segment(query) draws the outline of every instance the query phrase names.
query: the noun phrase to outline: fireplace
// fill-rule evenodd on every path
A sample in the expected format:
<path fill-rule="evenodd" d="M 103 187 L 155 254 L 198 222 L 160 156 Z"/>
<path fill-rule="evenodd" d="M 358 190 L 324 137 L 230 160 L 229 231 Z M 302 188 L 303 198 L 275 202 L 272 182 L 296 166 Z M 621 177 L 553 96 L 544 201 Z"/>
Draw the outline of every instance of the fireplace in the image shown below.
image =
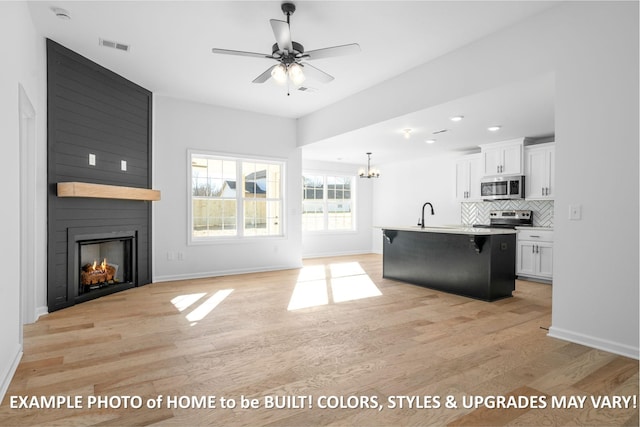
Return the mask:
<path fill-rule="evenodd" d="M 76 303 L 81 302 L 133 287 L 137 285 L 137 230 L 98 231 L 81 228 L 70 228 L 68 239 L 68 277 L 72 280 L 71 289 Z"/>

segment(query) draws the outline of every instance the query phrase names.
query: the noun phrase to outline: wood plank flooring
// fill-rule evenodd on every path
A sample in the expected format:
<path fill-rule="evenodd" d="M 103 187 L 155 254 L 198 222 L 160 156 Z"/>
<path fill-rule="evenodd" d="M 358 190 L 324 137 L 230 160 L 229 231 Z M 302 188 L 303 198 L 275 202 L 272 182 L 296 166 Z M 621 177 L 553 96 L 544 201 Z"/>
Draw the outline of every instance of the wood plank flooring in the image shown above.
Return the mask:
<path fill-rule="evenodd" d="M 274 425 L 281 426 L 346 425 L 561 425 L 638 426 L 638 361 L 546 337 L 551 320 L 551 285 L 519 281 L 513 298 L 487 303 L 382 278 L 381 256 L 368 255 L 307 260 L 303 269 L 151 284 L 49 314 L 25 328 L 24 356 L 0 408 L 0 426 L 40 425 L 55 426 L 98 425 Z M 81 396 L 82 408 L 38 409 L 10 408 L 10 396 Z M 530 397 L 547 400 L 546 407 L 493 409 L 483 405 L 465 408 L 462 403 L 473 396 Z M 122 396 L 139 396 L 144 404 L 140 409 L 87 407 L 91 395 L 122 403 Z M 636 396 L 630 408 L 594 408 L 589 396 Z M 551 408 L 552 397 L 583 396 L 587 399 L 582 408 Z M 168 407 L 167 399 L 175 398 L 186 407 L 207 396 L 215 396 L 216 409 Z M 241 397 L 257 400 L 258 408 L 241 408 Z M 277 397 L 286 409 L 266 408 L 269 399 Z M 236 400 L 236 408 L 221 407 L 223 398 Z M 158 395 L 164 400 L 159 408 L 147 408 L 147 401 L 157 402 Z M 457 409 L 445 407 L 447 395 L 456 399 Z M 395 396 L 415 397 L 413 406 Z M 347 407 L 322 408 L 323 403 Z M 438 406 L 424 396 L 436 397 Z"/>

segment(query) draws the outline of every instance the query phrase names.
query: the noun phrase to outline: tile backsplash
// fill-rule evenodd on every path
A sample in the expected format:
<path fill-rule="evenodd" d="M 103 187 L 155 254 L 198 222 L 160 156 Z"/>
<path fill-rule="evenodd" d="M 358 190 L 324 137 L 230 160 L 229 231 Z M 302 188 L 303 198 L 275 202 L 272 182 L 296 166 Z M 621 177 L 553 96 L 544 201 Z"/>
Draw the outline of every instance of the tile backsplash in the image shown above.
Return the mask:
<path fill-rule="evenodd" d="M 533 210 L 533 226 L 544 227 L 553 227 L 554 205 L 553 201 L 542 200 L 538 201 L 534 200 L 530 201 L 524 200 L 506 200 L 504 201 L 480 202 L 463 202 L 461 208 L 461 220 L 463 224 L 471 225 L 474 224 L 489 224 L 489 212 L 492 210 L 506 210 L 510 209 L 519 210 Z"/>

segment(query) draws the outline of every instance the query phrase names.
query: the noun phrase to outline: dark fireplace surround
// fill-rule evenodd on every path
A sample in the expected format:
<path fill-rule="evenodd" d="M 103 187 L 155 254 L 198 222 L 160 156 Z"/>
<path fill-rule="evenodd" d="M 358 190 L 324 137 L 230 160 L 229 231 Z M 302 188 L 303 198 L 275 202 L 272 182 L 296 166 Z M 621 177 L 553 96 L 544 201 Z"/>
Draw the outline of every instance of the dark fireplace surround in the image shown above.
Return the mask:
<path fill-rule="evenodd" d="M 99 296 L 134 287 L 138 283 L 137 264 L 137 230 L 109 231 L 111 227 L 69 227 L 67 241 L 68 266 L 67 277 L 72 283 L 71 289 L 75 290 L 74 300 L 78 303 L 95 298 Z M 105 266 L 101 266 L 104 261 Z"/>
<path fill-rule="evenodd" d="M 151 202 L 159 198 L 130 197 L 126 192 L 137 194 L 152 189 L 151 152 L 152 93 L 147 90 L 51 40 L 47 40 L 47 83 L 48 207 L 47 296 L 49 312 L 151 282 Z M 118 192 L 124 188 L 124 196 L 109 194 L 73 193 L 76 189 L 87 185 Z M 72 195 L 65 194 L 60 185 L 71 185 Z"/>

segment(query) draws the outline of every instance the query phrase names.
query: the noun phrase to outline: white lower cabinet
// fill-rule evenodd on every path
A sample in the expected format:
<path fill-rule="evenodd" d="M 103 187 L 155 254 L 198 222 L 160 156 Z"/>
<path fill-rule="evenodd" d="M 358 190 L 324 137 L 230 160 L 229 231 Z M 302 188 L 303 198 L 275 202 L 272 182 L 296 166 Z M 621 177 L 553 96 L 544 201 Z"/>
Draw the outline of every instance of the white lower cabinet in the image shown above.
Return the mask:
<path fill-rule="evenodd" d="M 549 230 L 519 230 L 517 236 L 517 260 L 516 275 L 548 280 L 552 280 L 553 270 L 553 231 Z"/>

